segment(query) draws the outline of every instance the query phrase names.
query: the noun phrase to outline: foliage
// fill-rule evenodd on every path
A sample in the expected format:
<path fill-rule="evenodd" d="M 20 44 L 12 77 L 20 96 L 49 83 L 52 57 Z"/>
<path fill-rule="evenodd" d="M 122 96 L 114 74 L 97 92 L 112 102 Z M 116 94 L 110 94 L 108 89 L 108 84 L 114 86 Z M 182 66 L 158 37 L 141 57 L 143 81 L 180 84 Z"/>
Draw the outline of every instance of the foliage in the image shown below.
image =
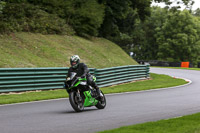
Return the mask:
<path fill-rule="evenodd" d="M 102 23 L 104 16 L 104 6 L 100 4 L 95 0 L 49 0 L 42 0 L 44 1 L 38 0 L 26 0 L 30 3 L 35 5 L 39 5 L 41 9 L 51 14 L 57 14 L 57 15 L 65 20 L 67 24 L 71 25 L 78 35 L 83 36 L 91 35 L 92 36 L 97 36 L 98 34 L 98 30 L 100 26 Z"/>
<path fill-rule="evenodd" d="M 197 8 L 193 13 L 194 16 L 200 17 L 200 8 Z"/>
<path fill-rule="evenodd" d="M 188 10 L 194 4 L 193 0 L 179 0 L 175 1 L 169 0 L 97 0 L 1 0 L 0 5 L 0 33 L 20 32 L 21 31 L 48 34 L 64 34 L 73 35 L 75 33 L 80 36 L 88 37 L 95 36 L 100 36 L 115 42 L 128 53 L 130 52 L 134 52 L 134 58 L 138 60 L 152 60 L 181 61 L 190 61 L 195 64 L 199 61 L 199 24 L 200 20 L 199 15 L 199 9 L 194 12 L 188 11 L 179 11 L 177 7 L 171 6 L 173 2 L 185 4 Z M 156 7 L 151 8 L 151 4 L 153 1 L 158 2 L 165 2 L 168 7 L 163 9 Z"/>
<path fill-rule="evenodd" d="M 8 4 L 6 7 L 7 9 L 14 6 L 19 7 L 18 12 L 21 16 L 18 18 L 13 17 L 11 18 L 8 16 L 14 16 L 13 12 L 10 12 L 6 9 L 3 14 L 7 14 L 7 16 L 2 18 L 4 20 L 1 23 L 3 31 L 7 31 L 7 26 L 9 31 L 20 31 L 20 29 L 23 29 L 22 23 L 29 23 L 25 21 L 29 18 L 29 21 L 34 21 L 34 23 L 41 23 L 42 27 L 38 27 L 39 24 L 36 24 L 37 26 L 33 26 L 32 30 L 37 27 L 37 32 L 46 33 L 55 33 L 59 34 L 63 28 L 65 29 L 66 24 L 71 25 L 78 35 L 83 36 L 96 36 L 100 35 L 101 36 L 119 43 L 120 46 L 125 47 L 126 44 L 121 44 L 122 41 L 130 42 L 130 39 L 134 33 L 135 26 L 137 25 L 137 21 L 145 21 L 148 15 L 150 17 L 150 7 L 152 0 L 123 0 L 125 1 L 117 0 L 57 0 L 1 0 L 7 2 Z M 34 17 L 29 17 L 27 17 L 25 13 L 21 13 L 24 11 L 26 13 L 28 2 L 30 7 L 36 8 L 36 11 L 29 13 L 33 16 L 36 15 L 40 22 L 35 22 Z M 44 18 L 52 18 L 46 27 L 41 21 L 45 21 L 49 22 Z M 170 4 L 170 0 L 154 0 L 160 2 L 164 2 Z M 191 3 L 191 0 L 182 0 L 185 5 Z M 121 35 L 127 36 L 127 39 L 123 38 Z M 60 27 L 59 24 L 64 25 L 64 27 Z M 51 28 L 47 27 L 52 24 Z M 58 20 L 58 23 L 53 21 Z M 22 31 L 27 31 L 26 29 Z M 29 27 L 29 31 L 31 31 Z"/>
<path fill-rule="evenodd" d="M 113 40 L 117 42 L 116 40 L 119 40 L 121 33 L 130 36 L 131 33 L 129 32 L 132 32 L 134 23 L 136 19 L 140 18 L 141 20 L 145 20 L 146 16 L 149 16 L 150 14 L 150 4 L 151 4 L 150 0 L 125 0 L 123 1 L 119 0 L 115 0 L 111 1 L 107 0 L 105 3 L 105 17 L 102 25 L 100 31 L 101 34 L 100 35 L 109 39 Z"/>
<path fill-rule="evenodd" d="M 119 27 L 117 23 L 118 21 L 122 20 L 127 17 L 129 7 L 130 5 L 130 1 L 128 0 L 120 1 L 122 0 L 115 0 L 111 1 L 107 0 L 105 3 L 105 17 L 102 25 L 100 30 L 101 36 L 112 39 L 112 37 L 114 37 L 119 36 L 120 32 Z"/>
<path fill-rule="evenodd" d="M 166 21 L 167 11 L 168 13 L 167 9 L 157 8 L 159 7 L 153 7 L 151 10 L 151 16 L 146 19 L 145 22 L 138 21 L 135 25 L 134 33 L 132 35 L 133 39 L 134 37 L 133 44 L 134 44 L 132 48 L 130 48 L 130 51 L 132 51 L 135 53 L 135 57 L 134 58 L 138 60 L 153 60 L 158 59 L 157 52 L 158 54 L 158 49 L 159 45 L 156 42 L 157 34 L 156 29 L 160 29 L 165 21 Z M 138 32 L 135 32 L 136 31 Z"/>
<path fill-rule="evenodd" d="M 105 7 L 105 17 L 102 25 L 100 31 L 100 35 L 117 43 L 122 47 L 126 45 L 131 45 L 126 43 L 122 44 L 121 43 L 124 39 L 125 38 L 121 38 L 121 34 L 126 34 L 126 36 L 130 36 L 127 38 L 132 38 L 132 32 L 134 35 L 135 26 L 134 26 L 136 22 L 141 20 L 143 22 L 150 16 L 151 12 L 151 4 L 153 0 L 122 0 L 124 1 L 118 0 L 111 0 L 113 1 L 107 0 L 105 0 L 101 3 L 104 3 Z M 164 2 L 168 5 L 172 4 L 173 3 L 169 0 L 154 0 L 156 2 Z M 188 6 L 192 4 L 192 0 L 182 0 L 182 4 L 183 3 Z M 178 8 L 173 8 L 174 11 Z M 129 42 L 130 40 L 131 39 L 126 40 Z M 180 3 L 181 0 L 179 0 Z"/>
<path fill-rule="evenodd" d="M 7 3 L 7 5 L 4 9 L 3 12 L 4 12 L 2 16 L 1 15 L 0 25 L 1 29 L 0 30 L 1 33 L 16 32 L 24 31 L 29 32 L 41 33 L 46 34 L 73 34 L 73 30 L 66 24 L 64 20 L 58 17 L 57 15 L 53 14 L 49 14 L 43 10 L 42 11 L 39 7 L 26 3 L 21 4 L 11 3 Z"/>
<path fill-rule="evenodd" d="M 1 33 L 4 32 L 23 31 L 27 31 L 27 30 L 22 30 L 24 26 L 22 23 L 27 23 L 29 31 L 34 32 L 38 32 L 46 34 L 46 33 L 51 34 L 66 34 L 66 32 L 73 32 L 69 25 L 71 25 L 78 35 L 85 36 L 89 35 L 94 36 L 98 36 L 98 30 L 103 21 L 104 15 L 104 5 L 100 4 L 95 0 L 52 0 L 7 0 L 8 3 L 4 12 L 3 21 L 0 21 L 2 26 Z M 19 13 L 14 12 L 15 9 Z M 29 11 L 29 14 L 25 13 Z M 34 20 L 38 18 L 38 21 Z M 16 26 L 17 24 L 17 28 L 15 28 Z M 17 17 L 14 16 L 17 15 Z"/>
<path fill-rule="evenodd" d="M 65 15 L 68 20 L 69 24 L 73 26 L 74 30 L 76 31 L 78 35 L 83 36 L 91 35 L 92 36 L 96 36 L 98 35 L 98 31 L 103 21 L 104 15 L 104 6 L 100 4 L 95 0 L 69 0 L 65 3 L 67 3 L 67 5 L 65 9 Z"/>
<path fill-rule="evenodd" d="M 177 10 L 181 8 L 180 4 L 185 5 L 185 9 L 187 9 L 191 11 L 191 9 L 194 3 L 194 0 L 153 0 L 156 2 L 160 2 L 158 3 L 163 2 L 164 2 L 166 6 L 165 8 L 173 10 Z"/>
<path fill-rule="evenodd" d="M 195 18 L 186 10 L 185 10 L 181 12 L 169 12 L 168 17 L 167 15 L 167 20 L 160 29 L 156 29 L 157 33 L 156 41 L 159 46 L 158 49 L 158 55 L 159 59 L 161 59 L 169 61 L 190 61 L 196 64 L 198 60 L 199 62 L 200 46 L 200 35 L 199 37 L 200 31 L 200 25 L 198 24 L 200 21 L 199 21 Z"/>
<path fill-rule="evenodd" d="M 200 61 L 199 59 L 200 43 L 199 45 L 200 37 L 200 31 L 199 18 L 192 16 L 189 11 L 185 10 L 183 11 L 173 10 L 169 10 L 165 8 L 153 7 L 151 12 L 151 16 L 147 18 L 144 22 L 138 21 L 135 22 L 135 26 L 134 31 L 131 37 L 133 40 L 131 45 L 125 45 L 128 47 L 127 52 L 134 51 L 134 58 L 138 60 L 160 60 L 173 62 L 174 61 L 189 61 L 195 65 Z"/>
<path fill-rule="evenodd" d="M 7 3 L 0 0 L 0 14 L 2 14 L 2 11 L 6 4 Z"/>

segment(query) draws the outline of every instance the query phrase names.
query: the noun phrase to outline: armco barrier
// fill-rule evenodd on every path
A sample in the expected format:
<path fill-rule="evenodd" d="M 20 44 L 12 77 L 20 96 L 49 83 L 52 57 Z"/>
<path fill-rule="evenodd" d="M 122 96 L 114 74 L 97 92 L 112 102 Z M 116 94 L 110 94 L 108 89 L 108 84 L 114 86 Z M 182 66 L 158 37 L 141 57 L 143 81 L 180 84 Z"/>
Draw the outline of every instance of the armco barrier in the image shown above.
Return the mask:
<path fill-rule="evenodd" d="M 68 70 L 68 68 L 11 68 L 5 69 L 7 68 L 1 68 L 0 71 L 0 92 L 4 92 L 21 91 L 37 90 L 48 89 L 63 88 L 63 83 L 66 77 L 66 74 Z"/>
<path fill-rule="evenodd" d="M 149 66 L 143 65 L 132 65 L 128 66 L 114 67 L 102 69 L 98 69 L 95 71 L 95 75 L 97 78 L 97 82 L 98 86 L 103 87 L 117 84 L 122 83 L 129 82 L 135 80 L 145 79 L 149 77 Z"/>
<path fill-rule="evenodd" d="M 69 68 L 65 67 L 59 67 L 57 68 L 0 68 L 0 93 L 7 92 L 27 91 L 36 90 L 54 89 L 58 89 L 63 88 L 63 84 L 66 78 L 67 73 Z M 111 67 L 113 68 L 98 69 L 90 68 L 90 73 L 95 75 L 97 78 L 97 83 L 99 87 L 103 87 L 112 85 L 131 81 L 135 80 L 144 79 L 149 77 L 149 66 L 141 65 L 130 65 L 132 66 Z"/>

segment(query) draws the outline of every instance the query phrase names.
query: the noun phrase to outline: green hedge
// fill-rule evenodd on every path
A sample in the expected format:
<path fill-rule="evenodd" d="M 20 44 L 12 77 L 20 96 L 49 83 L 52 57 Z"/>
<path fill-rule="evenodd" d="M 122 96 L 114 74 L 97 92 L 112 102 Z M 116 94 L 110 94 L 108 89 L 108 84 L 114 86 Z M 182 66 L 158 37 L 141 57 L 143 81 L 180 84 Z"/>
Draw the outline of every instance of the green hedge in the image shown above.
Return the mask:
<path fill-rule="evenodd" d="M 39 33 L 48 34 L 66 34 L 70 35 L 74 34 L 74 32 L 72 28 L 68 25 L 66 23 L 64 19 L 62 19 L 55 14 L 50 14 L 43 10 L 41 10 L 39 6 L 35 6 L 31 4 L 27 3 L 20 3 L 22 4 L 14 3 L 7 3 L 4 9 L 3 8 L 3 12 L 0 16 L 0 33 L 20 32 L 22 31 L 29 32 Z"/>
<path fill-rule="evenodd" d="M 20 31 L 41 33 L 46 34 L 73 34 L 76 32 L 77 35 L 84 36 L 98 36 L 100 27 L 103 22 L 104 16 L 104 5 L 99 3 L 98 4 L 98 0 L 3 0 L 6 5 L 4 8 L 0 6 L 0 21 L 0 33 L 20 32 Z"/>

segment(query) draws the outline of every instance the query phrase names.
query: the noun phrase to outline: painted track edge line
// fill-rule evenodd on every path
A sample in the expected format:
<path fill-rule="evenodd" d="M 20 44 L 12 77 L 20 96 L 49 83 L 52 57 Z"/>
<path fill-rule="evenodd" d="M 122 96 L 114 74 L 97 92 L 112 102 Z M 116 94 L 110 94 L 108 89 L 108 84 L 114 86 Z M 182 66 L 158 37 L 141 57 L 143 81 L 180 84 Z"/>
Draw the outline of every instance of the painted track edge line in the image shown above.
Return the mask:
<path fill-rule="evenodd" d="M 127 94 L 136 93 L 149 92 L 158 91 L 170 89 L 175 88 L 183 87 L 191 84 L 192 82 L 191 80 L 184 78 L 176 77 L 174 78 L 182 79 L 188 82 L 187 84 L 176 86 L 165 88 L 160 88 L 156 89 L 144 90 L 138 91 L 126 92 L 118 93 L 104 94 L 109 96 L 112 95 L 118 95 Z M 0 105 L 0 107 L 3 106 L 19 105 L 21 105 L 31 103 L 45 102 L 50 101 L 54 101 L 59 100 L 70 99 L 68 98 L 59 98 L 57 99 L 52 99 L 42 100 L 36 101 L 26 102 L 18 103 L 8 104 L 4 104 Z M 174 77 L 173 75 L 172 77 Z"/>
<path fill-rule="evenodd" d="M 177 77 L 175 78 L 186 80 L 184 81 L 189 82 L 187 84 L 183 84 L 183 85 L 176 86 L 165 88 L 150 89 L 148 90 L 135 91 L 129 92 L 117 93 L 105 94 L 108 95 L 118 95 L 125 94 L 138 93 L 147 92 L 160 91 L 170 89 L 183 87 L 188 85 L 192 84 L 192 81 L 188 79 L 184 78 Z M 172 77 L 174 77 L 173 75 Z"/>
<path fill-rule="evenodd" d="M 59 100 L 70 99 L 68 98 L 60 98 L 56 99 L 52 99 L 42 100 L 36 101 L 26 102 L 16 103 L 8 104 L 4 104 L 0 105 L 0 107 L 3 106 L 7 106 L 16 105 L 21 105 L 26 104 L 30 103 L 28 104 L 33 103 L 45 102 L 50 101 L 55 101 Z"/>

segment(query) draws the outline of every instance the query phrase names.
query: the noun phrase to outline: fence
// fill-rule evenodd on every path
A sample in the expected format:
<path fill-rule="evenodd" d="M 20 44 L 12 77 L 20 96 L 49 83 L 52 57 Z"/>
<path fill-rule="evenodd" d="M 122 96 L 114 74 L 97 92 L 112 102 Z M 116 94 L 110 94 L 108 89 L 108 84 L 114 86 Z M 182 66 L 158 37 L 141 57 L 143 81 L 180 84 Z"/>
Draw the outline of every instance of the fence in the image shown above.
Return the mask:
<path fill-rule="evenodd" d="M 64 67 L 59 67 L 57 68 L 0 68 L 0 93 L 7 92 L 29 91 L 34 90 L 56 89 L 60 89 L 63 88 L 63 84 L 66 78 L 67 72 L 68 72 L 68 68 Z M 98 69 L 90 68 L 90 73 L 95 75 L 97 78 L 97 83 L 99 87 L 103 87 L 121 83 L 132 81 L 134 80 L 145 79 L 149 77 L 149 66 L 141 65 L 130 65 L 132 66 L 111 67 L 113 68 Z"/>
<path fill-rule="evenodd" d="M 118 84 L 128 82 L 135 80 L 145 79 L 149 77 L 149 66 L 143 65 L 130 65 L 130 66 L 112 67 L 113 68 L 98 69 L 95 71 L 95 75 L 97 78 L 97 82 L 98 86 L 103 87 Z"/>
<path fill-rule="evenodd" d="M 136 61 L 140 64 L 149 64 L 150 66 L 154 66 L 169 67 L 181 67 L 181 66 L 183 62 L 172 62 L 166 61 L 152 60 L 146 61 L 148 60 L 144 61 L 146 60 L 138 60 Z M 191 62 L 189 62 L 189 66 L 187 67 L 194 67 L 195 65 Z M 200 61 L 198 64 L 197 62 L 197 67 L 200 68 Z"/>

